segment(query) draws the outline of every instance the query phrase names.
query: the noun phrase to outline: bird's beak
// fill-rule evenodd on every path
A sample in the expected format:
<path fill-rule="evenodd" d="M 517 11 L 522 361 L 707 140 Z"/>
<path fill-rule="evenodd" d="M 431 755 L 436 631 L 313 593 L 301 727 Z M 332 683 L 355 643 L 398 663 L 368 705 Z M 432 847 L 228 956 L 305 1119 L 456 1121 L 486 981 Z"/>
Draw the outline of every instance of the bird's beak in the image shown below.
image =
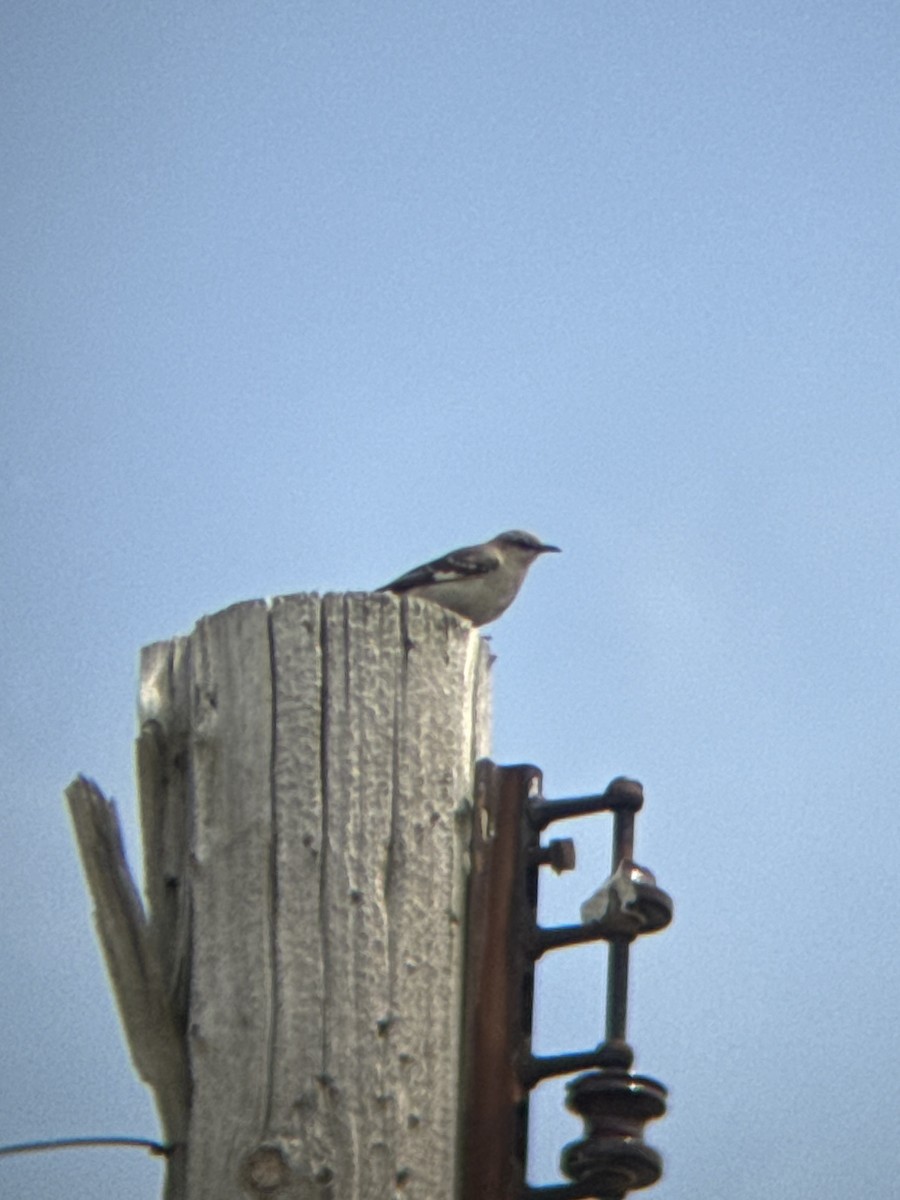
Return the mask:
<path fill-rule="evenodd" d="M 561 552 L 561 549 L 559 547 L 552 545 L 547 545 L 545 544 L 540 547 L 539 553 L 552 552 Z"/>

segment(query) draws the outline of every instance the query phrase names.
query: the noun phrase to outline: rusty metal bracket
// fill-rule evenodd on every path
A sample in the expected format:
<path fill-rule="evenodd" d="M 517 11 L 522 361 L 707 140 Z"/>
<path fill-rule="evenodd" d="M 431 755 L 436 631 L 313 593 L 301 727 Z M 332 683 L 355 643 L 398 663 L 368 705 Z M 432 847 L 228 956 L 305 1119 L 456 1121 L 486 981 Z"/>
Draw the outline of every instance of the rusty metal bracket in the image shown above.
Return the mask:
<path fill-rule="evenodd" d="M 630 1073 L 634 1054 L 626 1039 L 629 947 L 636 937 L 662 929 L 672 920 L 673 903 L 650 872 L 634 863 L 634 822 L 643 804 L 643 788 L 635 781 L 618 778 L 601 794 L 557 800 L 543 798 L 541 772 L 531 765 L 500 767 L 487 760 L 479 763 L 474 813 L 468 923 L 463 1106 L 462 1200 L 619 1200 L 632 1190 L 651 1185 L 662 1175 L 662 1159 L 641 1137 L 645 1122 L 666 1112 L 666 1087 L 651 1078 Z M 531 1046 L 535 961 L 551 949 L 604 940 L 609 945 L 605 1040 L 593 1050 L 548 1056 L 533 1056 Z M 569 871 L 576 863 L 571 839 L 556 839 L 541 846 L 541 832 L 558 820 L 609 812 L 614 818 L 612 874 L 582 908 L 582 923 L 552 928 L 538 926 L 537 907 L 540 866 Z M 543 1079 L 581 1072 L 567 1086 L 567 1106 L 585 1120 L 585 1135 L 563 1150 L 561 1166 L 570 1183 L 535 1187 L 525 1182 L 529 1092 Z"/>

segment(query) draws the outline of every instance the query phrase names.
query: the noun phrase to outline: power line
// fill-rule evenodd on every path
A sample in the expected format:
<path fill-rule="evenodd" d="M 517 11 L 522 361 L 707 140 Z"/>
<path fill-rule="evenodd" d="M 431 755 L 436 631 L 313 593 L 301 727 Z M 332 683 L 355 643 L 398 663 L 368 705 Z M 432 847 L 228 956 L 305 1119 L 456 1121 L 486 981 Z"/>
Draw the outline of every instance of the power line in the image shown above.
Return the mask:
<path fill-rule="evenodd" d="M 121 1146 L 145 1149 L 153 1155 L 171 1156 L 177 1146 L 163 1144 L 150 1139 L 127 1137 L 80 1137 L 29 1142 L 0 1146 L 0 1156 L 76 1148 Z"/>

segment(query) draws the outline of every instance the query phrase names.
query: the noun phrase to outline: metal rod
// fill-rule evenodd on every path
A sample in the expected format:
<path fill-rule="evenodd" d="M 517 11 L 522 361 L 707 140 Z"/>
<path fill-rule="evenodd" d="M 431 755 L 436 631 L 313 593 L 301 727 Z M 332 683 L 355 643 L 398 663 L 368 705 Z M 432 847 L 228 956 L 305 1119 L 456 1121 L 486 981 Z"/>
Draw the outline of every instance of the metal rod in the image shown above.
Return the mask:
<path fill-rule="evenodd" d="M 548 800 L 541 798 L 530 802 L 528 808 L 529 819 L 534 827 L 539 830 L 556 821 L 608 811 L 621 812 L 626 811 L 635 812 L 643 806 L 643 789 L 639 782 L 619 776 L 610 783 L 604 793 L 579 797 Z"/>
<path fill-rule="evenodd" d="M 586 924 L 559 926 L 552 927 L 540 926 L 533 930 L 527 945 L 531 958 L 535 961 L 549 951 L 599 941 L 612 941 L 623 936 L 620 924 L 615 928 L 601 921 Z"/>
<path fill-rule="evenodd" d="M 619 937 L 609 942 L 607 980 L 606 1041 L 627 1041 L 627 1000 L 628 996 L 629 938 Z M 635 814 L 633 810 L 620 809 L 615 812 L 612 860 L 613 875 L 622 862 L 633 860 Z"/>
<path fill-rule="evenodd" d="M 576 1183 L 541 1185 L 526 1185 L 523 1194 L 523 1200 L 623 1200 L 620 1192 L 615 1196 L 599 1195 L 591 1181 L 584 1183 Z"/>
<path fill-rule="evenodd" d="M 607 1062 L 602 1048 L 596 1048 L 589 1051 L 564 1053 L 559 1055 L 537 1056 L 530 1056 L 521 1064 L 520 1074 L 525 1086 L 531 1089 L 539 1082 L 555 1076 L 576 1074 L 576 1072 L 602 1068 Z"/>
<path fill-rule="evenodd" d="M 629 952 L 629 943 L 627 939 L 619 938 L 609 943 L 606 1018 L 606 1041 L 627 1041 L 627 1007 Z"/>
<path fill-rule="evenodd" d="M 607 793 L 554 800 L 539 799 L 529 805 L 529 818 L 536 828 L 541 829 L 558 820 L 590 815 L 613 810 L 614 802 Z"/>
<path fill-rule="evenodd" d="M 633 810 L 620 809 L 615 813 L 612 864 L 612 872 L 615 872 L 623 860 L 632 860 L 634 855 L 634 836 L 635 814 Z"/>

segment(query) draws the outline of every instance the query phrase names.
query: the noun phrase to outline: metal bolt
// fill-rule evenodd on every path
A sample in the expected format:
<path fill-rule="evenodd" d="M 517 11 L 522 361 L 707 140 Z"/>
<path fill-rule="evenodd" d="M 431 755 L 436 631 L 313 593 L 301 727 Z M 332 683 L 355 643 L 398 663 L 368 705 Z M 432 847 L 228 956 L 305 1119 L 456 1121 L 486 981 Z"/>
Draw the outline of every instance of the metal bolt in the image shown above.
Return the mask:
<path fill-rule="evenodd" d="M 553 871 L 557 874 L 573 870 L 576 865 L 576 855 L 574 841 L 570 838 L 563 838 L 559 839 L 553 839 L 545 845 L 540 847 L 536 859 L 537 865 L 549 865 Z"/>

